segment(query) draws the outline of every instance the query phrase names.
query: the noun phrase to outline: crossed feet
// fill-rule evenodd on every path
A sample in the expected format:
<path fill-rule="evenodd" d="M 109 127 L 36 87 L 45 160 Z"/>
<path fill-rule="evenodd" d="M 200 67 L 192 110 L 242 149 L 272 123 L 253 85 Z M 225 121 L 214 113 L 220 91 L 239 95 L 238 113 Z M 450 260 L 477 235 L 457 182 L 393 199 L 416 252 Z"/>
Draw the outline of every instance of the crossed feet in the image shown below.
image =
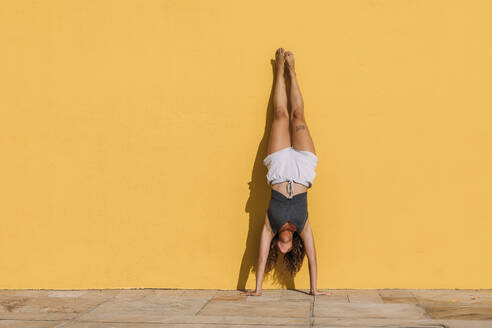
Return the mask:
<path fill-rule="evenodd" d="M 294 56 L 293 52 L 289 51 L 287 51 L 283 48 L 278 48 L 276 51 L 275 56 L 276 60 L 277 70 L 283 71 L 285 65 L 287 67 L 290 73 L 295 73 L 295 63 Z"/>

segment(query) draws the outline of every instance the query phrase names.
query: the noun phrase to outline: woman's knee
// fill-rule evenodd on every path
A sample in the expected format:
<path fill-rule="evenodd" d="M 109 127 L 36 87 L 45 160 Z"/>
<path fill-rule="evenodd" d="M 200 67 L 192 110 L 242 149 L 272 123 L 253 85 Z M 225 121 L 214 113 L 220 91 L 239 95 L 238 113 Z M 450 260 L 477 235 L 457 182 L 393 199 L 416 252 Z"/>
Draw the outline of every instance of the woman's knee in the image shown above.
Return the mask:
<path fill-rule="evenodd" d="M 293 109 L 292 111 L 291 120 L 304 121 L 305 121 L 304 112 L 304 110 L 302 109 Z"/>
<path fill-rule="evenodd" d="M 286 108 L 276 108 L 274 111 L 274 119 L 279 120 L 287 119 L 288 121 L 289 116 L 288 112 Z"/>

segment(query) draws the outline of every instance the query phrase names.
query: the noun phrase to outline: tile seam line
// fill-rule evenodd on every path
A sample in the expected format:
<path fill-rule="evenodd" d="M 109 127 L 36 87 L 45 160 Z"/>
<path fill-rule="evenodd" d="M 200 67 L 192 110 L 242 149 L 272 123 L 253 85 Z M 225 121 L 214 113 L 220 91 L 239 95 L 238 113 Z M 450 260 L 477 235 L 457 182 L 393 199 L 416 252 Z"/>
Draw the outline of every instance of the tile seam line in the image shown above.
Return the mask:
<path fill-rule="evenodd" d="M 433 319 L 429 313 L 428 314 L 427 310 L 422 302 L 421 298 L 412 291 L 414 290 L 411 290 L 410 293 L 411 296 L 414 297 L 417 302 L 418 303 L 414 304 L 424 312 L 424 315 L 425 319 Z M 446 328 L 446 326 L 443 327 Z"/>
<path fill-rule="evenodd" d="M 199 315 L 199 314 L 206 306 L 207 305 L 209 304 L 214 296 L 213 296 L 208 299 L 207 300 L 203 305 L 193 316 L 195 316 Z"/>
<path fill-rule="evenodd" d="M 116 293 L 116 294 L 109 298 L 99 303 L 95 306 L 87 311 L 80 313 L 69 320 L 61 323 L 53 327 L 54 328 L 59 328 L 64 326 L 70 323 L 72 323 L 78 318 L 86 314 L 90 313 L 103 304 L 110 301 L 111 300 L 112 300 L 120 293 Z"/>
<path fill-rule="evenodd" d="M 314 294 L 311 301 L 310 299 L 310 304 L 309 321 L 309 327 L 313 327 L 314 325 L 314 305 L 316 296 Z"/>

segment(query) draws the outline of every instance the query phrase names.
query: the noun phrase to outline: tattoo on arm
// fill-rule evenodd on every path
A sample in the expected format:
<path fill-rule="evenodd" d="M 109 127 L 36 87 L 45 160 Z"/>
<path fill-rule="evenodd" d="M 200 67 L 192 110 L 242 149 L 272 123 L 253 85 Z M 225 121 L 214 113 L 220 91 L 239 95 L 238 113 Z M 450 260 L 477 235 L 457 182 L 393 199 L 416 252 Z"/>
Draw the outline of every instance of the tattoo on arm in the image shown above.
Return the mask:
<path fill-rule="evenodd" d="M 299 125 L 297 126 L 296 126 L 295 130 L 296 132 L 302 129 L 305 129 L 305 125 Z"/>

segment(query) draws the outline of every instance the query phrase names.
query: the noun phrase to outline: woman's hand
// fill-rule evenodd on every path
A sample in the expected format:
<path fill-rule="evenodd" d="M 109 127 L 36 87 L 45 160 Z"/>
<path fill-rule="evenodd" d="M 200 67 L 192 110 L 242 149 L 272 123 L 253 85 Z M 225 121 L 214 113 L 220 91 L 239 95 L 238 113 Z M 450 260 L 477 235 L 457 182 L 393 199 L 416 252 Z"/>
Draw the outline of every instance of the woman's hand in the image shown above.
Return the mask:
<path fill-rule="evenodd" d="M 309 294 L 312 295 L 316 296 L 319 295 L 330 295 L 333 293 L 325 291 L 314 290 L 316 291 L 311 290 Z"/>
<path fill-rule="evenodd" d="M 261 291 L 257 292 L 255 289 L 255 291 L 251 291 L 240 293 L 241 296 L 261 296 L 262 294 L 262 292 Z"/>

